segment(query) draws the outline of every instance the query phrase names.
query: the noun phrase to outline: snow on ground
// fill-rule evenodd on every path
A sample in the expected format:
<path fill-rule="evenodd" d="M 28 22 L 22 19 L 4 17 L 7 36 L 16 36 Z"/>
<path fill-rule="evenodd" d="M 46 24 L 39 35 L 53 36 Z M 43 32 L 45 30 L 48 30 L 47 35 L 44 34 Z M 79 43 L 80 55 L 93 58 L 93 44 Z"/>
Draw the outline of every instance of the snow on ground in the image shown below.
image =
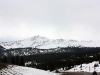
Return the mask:
<path fill-rule="evenodd" d="M 1 70 L 0 71 L 0 75 L 58 75 L 56 73 L 52 73 L 47 71 L 36 69 L 27 67 L 23 67 L 14 65 L 9 65 L 8 67 Z"/>
<path fill-rule="evenodd" d="M 100 72 L 100 65 L 98 61 L 94 61 L 94 62 L 87 64 L 83 64 L 82 63 L 82 68 L 80 68 L 81 65 L 79 65 L 67 71 L 70 72 L 94 72 L 92 71 Z M 94 67 L 94 64 L 98 64 L 98 67 Z"/>

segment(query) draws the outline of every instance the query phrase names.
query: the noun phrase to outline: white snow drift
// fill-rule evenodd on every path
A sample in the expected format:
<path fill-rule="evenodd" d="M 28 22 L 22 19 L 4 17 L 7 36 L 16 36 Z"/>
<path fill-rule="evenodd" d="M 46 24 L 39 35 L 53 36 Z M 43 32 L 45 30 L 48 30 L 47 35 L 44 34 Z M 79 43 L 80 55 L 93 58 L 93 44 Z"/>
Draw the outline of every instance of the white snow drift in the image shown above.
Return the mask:
<path fill-rule="evenodd" d="M 92 71 L 100 72 L 100 65 L 98 61 L 94 61 L 94 62 L 87 64 L 82 64 L 82 67 L 80 68 L 81 65 L 79 65 L 67 71 L 70 72 L 94 72 Z M 94 64 L 98 64 L 98 66 L 96 67 L 94 67 Z"/>
<path fill-rule="evenodd" d="M 56 73 L 52 73 L 47 71 L 37 69 L 26 67 L 17 66 L 13 65 L 9 65 L 8 67 L 1 70 L 0 71 L 0 75 L 58 75 Z"/>

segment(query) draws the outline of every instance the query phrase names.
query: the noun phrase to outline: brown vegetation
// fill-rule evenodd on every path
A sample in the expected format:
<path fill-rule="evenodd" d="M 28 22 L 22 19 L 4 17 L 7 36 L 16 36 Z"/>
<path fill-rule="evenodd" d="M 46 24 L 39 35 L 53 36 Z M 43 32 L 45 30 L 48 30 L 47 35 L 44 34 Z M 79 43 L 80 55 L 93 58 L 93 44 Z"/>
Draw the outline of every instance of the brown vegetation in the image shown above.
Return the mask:
<path fill-rule="evenodd" d="M 0 63 L 0 70 L 7 67 L 8 64 L 4 63 Z"/>
<path fill-rule="evenodd" d="M 84 75 L 81 73 L 73 72 L 70 72 L 66 73 L 61 74 L 63 75 Z"/>

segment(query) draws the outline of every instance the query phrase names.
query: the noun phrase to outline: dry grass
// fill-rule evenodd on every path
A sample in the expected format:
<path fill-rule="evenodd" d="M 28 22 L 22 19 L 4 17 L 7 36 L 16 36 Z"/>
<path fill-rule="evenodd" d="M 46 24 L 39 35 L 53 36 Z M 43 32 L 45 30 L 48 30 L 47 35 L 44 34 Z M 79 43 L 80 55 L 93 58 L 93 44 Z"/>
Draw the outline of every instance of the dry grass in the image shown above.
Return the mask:
<path fill-rule="evenodd" d="M 80 73 L 74 73 L 76 72 L 72 73 L 68 72 L 69 73 L 64 73 L 61 75 L 84 75 Z"/>
<path fill-rule="evenodd" d="M 8 64 L 4 63 L 0 63 L 0 70 L 7 67 Z"/>

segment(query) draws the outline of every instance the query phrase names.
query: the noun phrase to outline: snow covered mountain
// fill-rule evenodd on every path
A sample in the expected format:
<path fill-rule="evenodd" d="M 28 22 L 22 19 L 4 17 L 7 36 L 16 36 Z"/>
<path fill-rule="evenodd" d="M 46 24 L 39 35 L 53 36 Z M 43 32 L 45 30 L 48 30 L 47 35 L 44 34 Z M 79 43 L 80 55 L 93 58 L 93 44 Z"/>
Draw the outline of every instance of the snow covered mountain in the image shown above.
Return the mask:
<path fill-rule="evenodd" d="M 28 39 L 16 41 L 8 42 L 1 42 L 0 45 L 6 48 L 6 49 L 15 48 L 23 48 L 30 47 L 34 48 L 47 49 L 53 48 L 64 47 L 69 47 L 67 46 L 71 47 L 69 46 L 78 47 L 76 46 L 81 47 L 100 47 L 100 41 L 83 41 L 71 40 L 57 39 L 50 39 L 40 36 L 35 36 L 33 37 Z"/>
<path fill-rule="evenodd" d="M 0 75 L 58 75 L 55 73 L 53 73 L 46 71 L 33 68 L 24 67 L 20 66 L 12 65 L 8 65 L 8 67 L 1 70 L 0 71 Z"/>

